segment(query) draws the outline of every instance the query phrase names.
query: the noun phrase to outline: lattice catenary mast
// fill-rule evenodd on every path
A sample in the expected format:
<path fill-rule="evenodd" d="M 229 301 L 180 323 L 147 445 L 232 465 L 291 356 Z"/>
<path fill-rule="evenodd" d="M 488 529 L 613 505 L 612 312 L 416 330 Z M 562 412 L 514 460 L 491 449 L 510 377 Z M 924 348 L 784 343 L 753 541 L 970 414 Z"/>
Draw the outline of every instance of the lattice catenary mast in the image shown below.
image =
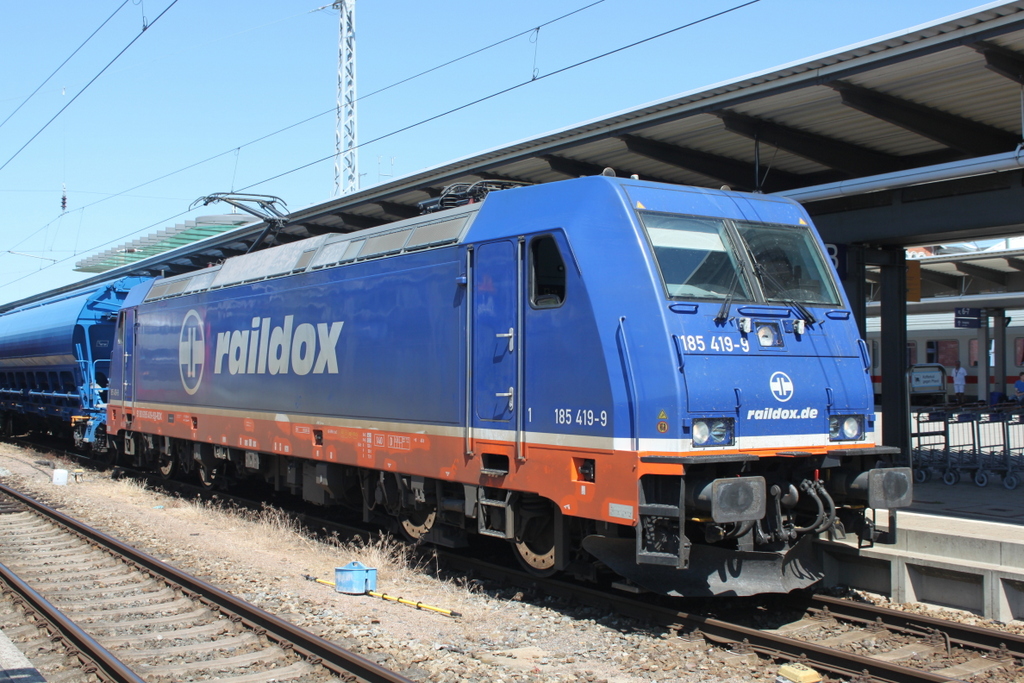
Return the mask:
<path fill-rule="evenodd" d="M 354 192 L 358 189 L 359 181 L 356 150 L 357 141 L 356 120 L 356 52 L 355 29 L 355 0 L 339 0 L 332 5 L 340 13 L 336 143 L 335 168 L 335 197 Z"/>

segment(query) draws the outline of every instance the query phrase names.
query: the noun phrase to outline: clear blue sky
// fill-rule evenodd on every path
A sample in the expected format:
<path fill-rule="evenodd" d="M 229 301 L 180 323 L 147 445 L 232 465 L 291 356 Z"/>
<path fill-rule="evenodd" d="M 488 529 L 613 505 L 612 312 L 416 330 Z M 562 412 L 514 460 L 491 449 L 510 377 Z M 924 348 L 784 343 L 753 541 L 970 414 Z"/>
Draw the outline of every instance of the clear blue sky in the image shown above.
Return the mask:
<path fill-rule="evenodd" d="M 337 12 L 314 10 L 330 0 L 177 0 L 132 0 L 0 129 L 0 272 L 0 302 L 14 301 L 89 276 L 72 272 L 76 260 L 197 215 L 230 212 L 224 203 L 188 212 L 197 196 L 232 190 L 277 195 L 293 210 L 330 199 L 333 191 L 333 164 L 328 161 L 264 184 L 254 184 L 334 153 L 334 112 L 257 143 L 249 142 L 335 107 L 337 77 Z M 981 5 L 975 0 L 765 0 L 641 46 L 537 82 L 438 120 L 386 138 L 389 133 L 489 94 L 628 44 L 740 4 L 743 0 L 605 0 L 584 11 L 427 76 L 359 101 L 359 142 L 379 139 L 358 150 L 362 187 L 573 124 L 901 30 Z M 358 88 L 360 97 L 412 75 L 591 4 L 594 0 L 520 0 L 516 4 L 455 0 L 440 5 L 419 0 L 357 0 Z M 4 1 L 5 38 L 0 44 L 0 121 L 6 119 L 124 0 L 56 0 L 38 3 Z M 141 32 L 144 18 L 151 26 L 16 158 L 15 153 Z M 59 199 L 66 184 L 69 208 L 62 214 Z"/>

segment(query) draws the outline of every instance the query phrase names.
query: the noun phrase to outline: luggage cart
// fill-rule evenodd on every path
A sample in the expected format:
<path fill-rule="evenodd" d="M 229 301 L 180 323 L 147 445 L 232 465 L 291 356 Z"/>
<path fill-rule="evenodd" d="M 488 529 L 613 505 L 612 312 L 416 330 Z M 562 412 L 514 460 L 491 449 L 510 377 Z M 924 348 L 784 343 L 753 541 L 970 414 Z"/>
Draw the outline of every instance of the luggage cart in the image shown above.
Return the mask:
<path fill-rule="evenodd" d="M 1008 448 L 1008 425 L 1012 415 L 1004 410 L 995 409 L 979 414 L 975 424 L 975 441 L 978 467 L 973 473 L 973 482 L 981 488 L 987 485 L 992 474 L 999 474 L 1005 483 L 1011 469 Z"/>
<path fill-rule="evenodd" d="M 962 479 L 965 473 L 969 473 L 972 477 L 980 468 L 980 455 L 977 447 L 979 412 L 961 410 L 948 415 L 947 427 L 948 431 L 945 468 L 942 477 L 943 482 L 949 485 L 954 485 Z"/>
<path fill-rule="evenodd" d="M 944 469 L 948 456 L 949 431 L 947 410 L 933 410 L 916 412 L 913 416 L 913 430 L 911 435 L 913 464 L 915 481 L 922 484 Z"/>
<path fill-rule="evenodd" d="M 1004 487 L 1009 490 L 1015 490 L 1020 483 L 1024 466 L 1024 409 L 1018 407 L 1008 414 L 1008 418 L 1004 425 L 1006 446 L 1005 450 L 1006 466 L 1002 481 Z"/>

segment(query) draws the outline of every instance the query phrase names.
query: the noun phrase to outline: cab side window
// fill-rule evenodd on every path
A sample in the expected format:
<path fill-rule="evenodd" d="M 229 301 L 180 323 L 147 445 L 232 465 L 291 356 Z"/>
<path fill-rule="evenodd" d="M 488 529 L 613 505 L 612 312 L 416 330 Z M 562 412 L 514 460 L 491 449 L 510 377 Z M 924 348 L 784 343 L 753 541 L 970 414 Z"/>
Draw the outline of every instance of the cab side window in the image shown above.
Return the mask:
<path fill-rule="evenodd" d="M 557 244 L 551 235 L 534 238 L 530 244 L 530 303 L 535 308 L 554 308 L 563 305 L 566 293 L 566 276 L 565 263 L 561 255 Z"/>

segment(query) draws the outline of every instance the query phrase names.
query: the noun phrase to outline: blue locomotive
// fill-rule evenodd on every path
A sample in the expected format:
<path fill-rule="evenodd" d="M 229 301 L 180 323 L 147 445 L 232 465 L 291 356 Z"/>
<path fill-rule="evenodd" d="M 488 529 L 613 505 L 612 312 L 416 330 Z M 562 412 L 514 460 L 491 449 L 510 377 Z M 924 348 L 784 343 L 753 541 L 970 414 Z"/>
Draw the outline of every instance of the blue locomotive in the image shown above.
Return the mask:
<path fill-rule="evenodd" d="M 106 429 L 119 456 L 167 475 L 194 472 L 209 486 L 255 477 L 316 504 L 351 506 L 371 521 L 389 521 L 410 538 L 456 547 L 476 533 L 508 540 L 522 565 L 538 575 L 566 571 L 589 577 L 606 568 L 642 588 L 674 595 L 744 595 L 804 588 L 822 577 L 811 541 L 820 535 L 873 534 L 864 509 L 901 507 L 911 503 L 910 469 L 891 466 L 899 452 L 872 443 L 873 408 L 868 355 L 810 219 L 798 204 L 784 199 L 599 176 L 484 193 L 465 187 L 462 195 L 483 201 L 441 203 L 452 208 L 354 233 L 325 235 L 228 259 L 205 270 L 141 283 L 123 301 L 113 342 Z"/>

